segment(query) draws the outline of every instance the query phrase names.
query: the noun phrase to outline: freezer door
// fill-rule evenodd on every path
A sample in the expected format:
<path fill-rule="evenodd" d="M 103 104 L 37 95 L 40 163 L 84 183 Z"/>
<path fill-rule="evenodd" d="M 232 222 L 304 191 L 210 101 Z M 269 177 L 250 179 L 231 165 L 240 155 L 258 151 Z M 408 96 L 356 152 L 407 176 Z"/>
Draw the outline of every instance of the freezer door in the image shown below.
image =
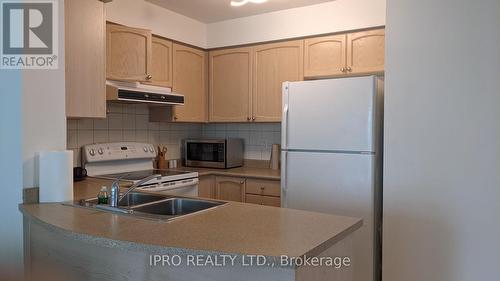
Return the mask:
<path fill-rule="evenodd" d="M 283 151 L 282 156 L 282 206 L 289 208 L 362 218 L 363 222 L 363 227 L 354 233 L 353 250 L 354 281 L 372 281 L 374 274 L 374 252 L 375 180 L 375 155 L 353 154 L 299 152 Z"/>
<path fill-rule="evenodd" d="M 373 76 L 366 77 L 344 78 L 323 80 L 292 82 L 284 84 L 282 136 L 283 149 L 313 150 L 362 151 L 375 151 L 374 147 L 375 120 L 376 88 L 377 78 Z"/>

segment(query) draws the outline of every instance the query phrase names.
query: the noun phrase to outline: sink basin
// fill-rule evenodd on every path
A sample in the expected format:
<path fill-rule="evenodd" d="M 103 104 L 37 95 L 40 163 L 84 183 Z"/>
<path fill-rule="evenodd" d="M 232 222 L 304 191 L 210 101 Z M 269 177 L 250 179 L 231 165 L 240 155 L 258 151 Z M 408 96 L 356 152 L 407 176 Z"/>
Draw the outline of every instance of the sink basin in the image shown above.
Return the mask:
<path fill-rule="evenodd" d="M 185 215 L 204 210 L 218 206 L 224 204 L 223 202 L 218 202 L 202 200 L 183 198 L 172 198 L 167 200 L 151 204 L 144 205 L 132 208 L 134 212 L 138 212 L 156 215 L 169 216 L 180 216 Z"/>
<path fill-rule="evenodd" d="M 171 196 L 165 196 L 148 194 L 144 193 L 134 192 L 132 192 L 128 194 L 119 202 L 119 207 L 132 207 L 130 206 L 145 204 L 157 201 L 163 200 L 170 197 Z M 84 203 L 88 206 L 97 205 L 98 200 L 97 198 L 94 198 L 90 199 L 84 200 Z"/>
<path fill-rule="evenodd" d="M 212 208 L 225 204 L 225 202 L 210 201 L 204 200 L 178 197 L 174 197 L 167 195 L 157 195 L 138 192 L 131 192 L 124 197 L 120 202 L 118 208 L 114 208 L 107 205 L 97 205 L 97 198 L 94 198 L 71 203 L 63 203 L 63 204 L 75 207 L 89 208 L 107 212 L 119 213 L 125 215 L 147 219 L 166 221 L 183 216 Z"/>
<path fill-rule="evenodd" d="M 133 192 L 128 194 L 119 202 L 119 206 L 122 207 L 127 207 L 149 203 L 165 199 L 167 197 L 163 196 L 156 195 L 141 193 L 133 193 Z"/>

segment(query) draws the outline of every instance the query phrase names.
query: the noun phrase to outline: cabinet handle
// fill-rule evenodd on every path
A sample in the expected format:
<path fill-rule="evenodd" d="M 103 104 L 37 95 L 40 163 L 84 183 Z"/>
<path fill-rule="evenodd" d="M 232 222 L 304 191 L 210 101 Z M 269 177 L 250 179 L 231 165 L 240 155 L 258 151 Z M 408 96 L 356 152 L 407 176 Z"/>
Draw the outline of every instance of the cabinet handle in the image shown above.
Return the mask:
<path fill-rule="evenodd" d="M 252 120 L 255 121 L 256 119 L 255 115 L 254 117 L 253 115 Z"/>
<path fill-rule="evenodd" d="M 249 117 L 247 117 L 247 121 L 250 121 L 252 119 Z"/>
<path fill-rule="evenodd" d="M 342 67 L 341 70 L 341 72 L 346 72 L 346 68 L 344 67 Z"/>
<path fill-rule="evenodd" d="M 349 67 L 347 67 L 347 71 L 350 72 L 352 71 L 352 69 L 349 65 Z"/>
<path fill-rule="evenodd" d="M 176 120 L 179 118 L 176 116 L 174 116 L 173 119 Z"/>
<path fill-rule="evenodd" d="M 151 80 L 152 79 L 152 75 L 147 75 L 146 78 L 146 80 Z"/>
<path fill-rule="evenodd" d="M 262 187 L 259 188 L 263 191 L 265 188 L 263 185 Z"/>

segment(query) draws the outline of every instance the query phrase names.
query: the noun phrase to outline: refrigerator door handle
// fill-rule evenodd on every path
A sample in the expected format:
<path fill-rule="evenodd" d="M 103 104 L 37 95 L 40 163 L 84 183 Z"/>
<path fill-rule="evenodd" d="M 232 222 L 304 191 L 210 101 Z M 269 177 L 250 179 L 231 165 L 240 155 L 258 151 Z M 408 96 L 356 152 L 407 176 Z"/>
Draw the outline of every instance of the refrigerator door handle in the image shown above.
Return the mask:
<path fill-rule="evenodd" d="M 287 149 L 288 131 L 288 113 L 289 109 L 287 103 L 284 107 L 283 111 L 282 126 L 283 130 L 282 135 L 282 147 L 285 149 Z"/>
<path fill-rule="evenodd" d="M 289 82 L 284 82 L 283 85 L 283 102 L 282 123 L 282 147 L 283 149 L 287 149 L 288 147 L 287 143 L 288 139 L 288 118 L 289 106 L 288 102 L 289 98 Z"/>
<path fill-rule="evenodd" d="M 284 151 L 282 151 L 281 178 L 281 203 L 282 207 L 286 207 L 286 201 L 287 183 L 287 172 L 288 156 L 288 152 Z"/>

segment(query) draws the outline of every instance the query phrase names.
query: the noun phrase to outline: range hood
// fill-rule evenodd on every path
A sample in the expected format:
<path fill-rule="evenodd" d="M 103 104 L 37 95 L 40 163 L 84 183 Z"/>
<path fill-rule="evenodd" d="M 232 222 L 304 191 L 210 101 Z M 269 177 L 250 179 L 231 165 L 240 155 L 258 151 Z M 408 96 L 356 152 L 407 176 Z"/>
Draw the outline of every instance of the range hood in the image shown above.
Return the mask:
<path fill-rule="evenodd" d="M 160 105 L 184 105 L 184 95 L 173 93 L 170 88 L 146 85 L 136 82 L 126 82 L 110 80 L 106 80 L 106 95 L 108 101 L 117 101 L 131 103 L 146 103 Z"/>

